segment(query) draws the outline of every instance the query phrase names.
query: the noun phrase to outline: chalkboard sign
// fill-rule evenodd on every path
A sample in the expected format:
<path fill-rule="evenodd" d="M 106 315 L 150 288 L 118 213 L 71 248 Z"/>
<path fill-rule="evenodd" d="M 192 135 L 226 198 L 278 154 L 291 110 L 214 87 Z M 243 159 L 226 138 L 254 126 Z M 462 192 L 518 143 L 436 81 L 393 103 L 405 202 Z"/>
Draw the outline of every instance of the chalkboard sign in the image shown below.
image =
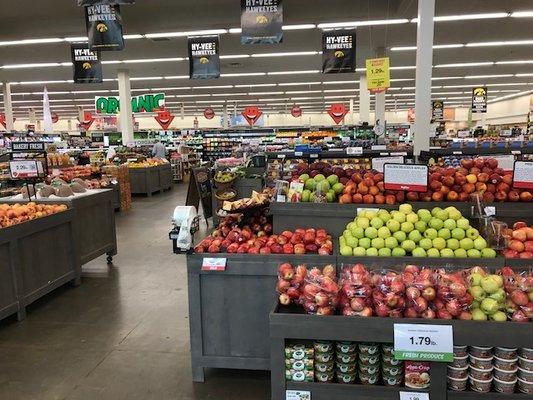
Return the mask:
<path fill-rule="evenodd" d="M 212 201 L 212 193 L 209 169 L 205 167 L 192 168 L 187 195 L 186 206 L 196 206 L 197 210 L 201 200 L 204 217 L 207 219 L 213 216 Z"/>
<path fill-rule="evenodd" d="M 44 152 L 45 150 L 45 143 L 43 142 L 12 142 L 12 151 L 15 152 Z"/>

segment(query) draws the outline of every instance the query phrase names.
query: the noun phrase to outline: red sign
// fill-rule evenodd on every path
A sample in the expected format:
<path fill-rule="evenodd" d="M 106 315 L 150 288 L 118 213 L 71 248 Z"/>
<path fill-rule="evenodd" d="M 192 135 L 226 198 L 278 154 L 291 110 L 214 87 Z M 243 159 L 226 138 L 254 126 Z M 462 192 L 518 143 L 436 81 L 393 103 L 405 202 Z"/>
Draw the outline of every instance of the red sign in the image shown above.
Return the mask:
<path fill-rule="evenodd" d="M 6 128 L 7 128 L 6 122 L 6 118 L 4 113 L 0 113 L 0 124 Z M 16 120 L 15 116 L 14 118 L 13 116 L 13 122 L 17 121 Z"/>
<path fill-rule="evenodd" d="M 415 109 L 413 108 L 409 108 L 408 110 L 407 119 L 408 117 L 408 122 L 413 123 L 415 122 Z"/>
<path fill-rule="evenodd" d="M 92 125 L 95 120 L 95 118 L 93 117 L 91 112 L 87 111 L 85 111 L 83 115 L 83 121 L 80 121 L 80 128 L 84 129 L 82 130 L 88 131 Z"/>
<path fill-rule="evenodd" d="M 249 124 L 251 126 L 253 126 L 259 119 L 261 117 L 262 113 L 257 106 L 250 106 L 246 107 L 242 114 Z"/>
<path fill-rule="evenodd" d="M 296 118 L 301 117 L 302 113 L 302 109 L 298 106 L 293 106 L 291 110 L 291 115 Z"/>
<path fill-rule="evenodd" d="M 156 120 L 164 130 L 167 130 L 170 125 L 173 121 L 175 117 L 174 116 L 170 114 L 170 112 L 166 110 L 162 110 L 157 113 L 157 116 L 154 117 Z"/>
<path fill-rule="evenodd" d="M 344 104 L 340 103 L 334 103 L 336 104 L 331 104 L 330 108 L 327 111 L 328 113 L 335 122 L 337 124 L 339 124 L 344 119 L 348 112 Z"/>
<path fill-rule="evenodd" d="M 51 114 L 51 118 L 53 123 L 57 123 L 59 119 L 59 117 L 57 113 L 53 112 Z"/>
<path fill-rule="evenodd" d="M 522 189 L 531 190 L 533 189 L 533 161 L 516 161 L 514 165 L 513 182 L 513 187 Z"/>
<path fill-rule="evenodd" d="M 209 107 L 204 110 L 204 117 L 209 120 L 213 119 L 215 116 L 215 111 L 211 108 Z"/>

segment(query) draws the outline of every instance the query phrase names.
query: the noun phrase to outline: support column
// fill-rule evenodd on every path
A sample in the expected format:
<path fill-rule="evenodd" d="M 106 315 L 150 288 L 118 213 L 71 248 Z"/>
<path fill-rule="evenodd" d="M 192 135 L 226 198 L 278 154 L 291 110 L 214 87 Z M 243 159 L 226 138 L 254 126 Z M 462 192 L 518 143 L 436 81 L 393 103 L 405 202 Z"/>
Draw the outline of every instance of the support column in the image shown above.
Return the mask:
<path fill-rule="evenodd" d="M 359 117 L 360 123 L 365 123 L 363 122 L 369 123 L 370 117 L 370 94 L 368 90 L 367 83 L 366 75 L 362 74 L 360 77 L 359 90 Z"/>
<path fill-rule="evenodd" d="M 354 107 L 354 103 L 353 99 L 354 98 L 350 99 L 349 108 L 350 119 L 350 123 L 353 125 L 355 124 Z"/>
<path fill-rule="evenodd" d="M 431 101 L 431 87 L 434 28 L 435 0 L 418 0 L 417 42 L 415 96 L 415 110 L 414 141 L 414 155 L 419 155 L 421 150 L 428 151 L 430 143 Z"/>
<path fill-rule="evenodd" d="M 118 70 L 118 83 L 120 102 L 120 111 L 119 118 L 122 135 L 122 144 L 133 143 L 134 141 L 133 130 L 133 116 L 131 102 L 131 84 L 128 70 Z"/>
<path fill-rule="evenodd" d="M 13 112 L 11 94 L 10 82 L 3 82 L 3 97 L 4 109 L 6 124 L 6 131 L 9 132 L 14 131 L 14 125 Z"/>
<path fill-rule="evenodd" d="M 30 108 L 28 112 L 29 122 L 31 124 L 36 124 L 37 122 L 36 111 L 34 108 Z"/>
<path fill-rule="evenodd" d="M 375 93 L 375 121 L 379 121 L 380 126 L 384 126 L 385 122 L 385 92 Z"/>

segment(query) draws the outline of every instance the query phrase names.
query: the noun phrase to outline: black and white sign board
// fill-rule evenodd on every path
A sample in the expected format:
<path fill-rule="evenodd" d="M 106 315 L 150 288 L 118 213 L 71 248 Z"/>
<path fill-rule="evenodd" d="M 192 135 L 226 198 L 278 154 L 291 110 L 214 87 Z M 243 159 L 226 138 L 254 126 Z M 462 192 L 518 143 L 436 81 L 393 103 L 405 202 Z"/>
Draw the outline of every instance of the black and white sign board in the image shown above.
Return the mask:
<path fill-rule="evenodd" d="M 389 163 L 400 164 L 404 164 L 404 157 L 402 156 L 396 156 L 394 157 L 377 157 L 372 159 L 372 169 L 376 170 L 383 173 L 383 168 L 384 164 Z"/>
<path fill-rule="evenodd" d="M 404 164 L 385 163 L 383 168 L 384 178 L 384 190 L 400 190 L 422 192 L 426 192 L 428 187 L 428 180 L 429 178 L 427 165 L 411 164 L 408 165 Z"/>
<path fill-rule="evenodd" d="M 15 180 L 19 180 L 34 179 L 39 177 L 43 172 L 42 164 L 41 163 L 34 160 L 13 160 L 9 162 L 9 166 L 11 178 Z M 41 165 L 39 169 L 39 164 Z"/>

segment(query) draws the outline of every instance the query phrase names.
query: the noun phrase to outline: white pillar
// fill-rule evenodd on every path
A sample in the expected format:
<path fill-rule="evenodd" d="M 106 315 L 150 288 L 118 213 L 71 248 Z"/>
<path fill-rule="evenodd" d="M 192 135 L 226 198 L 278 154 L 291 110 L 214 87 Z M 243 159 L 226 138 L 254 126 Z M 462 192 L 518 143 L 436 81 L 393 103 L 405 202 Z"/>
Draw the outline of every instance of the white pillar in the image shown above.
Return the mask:
<path fill-rule="evenodd" d="M 118 81 L 120 108 L 119 118 L 122 135 L 122 144 L 133 143 L 134 141 L 133 130 L 134 132 L 133 123 L 133 117 L 131 101 L 131 85 L 128 70 L 118 70 Z"/>
<path fill-rule="evenodd" d="M 366 75 L 362 74 L 360 77 L 359 90 L 359 117 L 360 123 L 369 122 L 370 120 L 370 94 L 368 90 L 367 83 Z"/>
<path fill-rule="evenodd" d="M 6 131 L 9 132 L 14 131 L 13 109 L 12 106 L 10 82 L 3 82 L 3 95 L 4 109 L 6 124 Z"/>
<path fill-rule="evenodd" d="M 80 123 L 84 121 L 84 111 L 83 107 L 79 106 L 77 107 L 78 115 L 78 119 Z"/>
<path fill-rule="evenodd" d="M 350 99 L 349 108 L 350 118 L 350 122 L 352 125 L 355 124 L 354 113 L 354 103 L 353 98 Z"/>
<path fill-rule="evenodd" d="M 417 42 L 415 96 L 415 116 L 414 139 L 414 154 L 419 155 L 422 150 L 429 151 L 429 138 L 431 114 L 431 86 L 434 31 L 435 0 L 418 0 Z"/>
<path fill-rule="evenodd" d="M 375 121 L 379 120 L 380 125 L 384 127 L 385 121 L 385 92 L 380 92 L 375 94 Z"/>

